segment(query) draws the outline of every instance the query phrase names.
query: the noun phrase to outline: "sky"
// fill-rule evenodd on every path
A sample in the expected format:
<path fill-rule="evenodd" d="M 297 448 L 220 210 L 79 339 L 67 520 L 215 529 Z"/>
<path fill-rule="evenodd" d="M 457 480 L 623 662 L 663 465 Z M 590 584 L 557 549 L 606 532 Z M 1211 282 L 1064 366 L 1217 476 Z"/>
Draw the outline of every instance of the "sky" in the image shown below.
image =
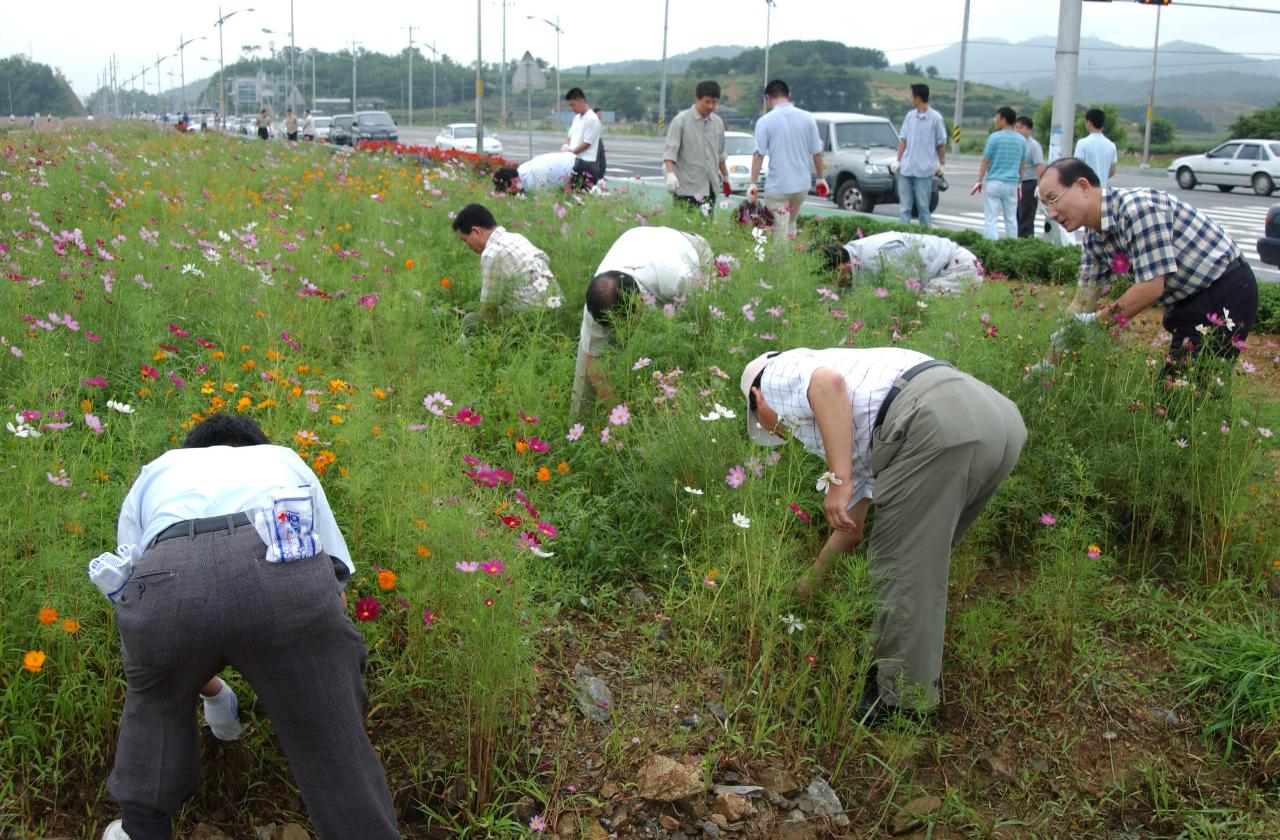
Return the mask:
<path fill-rule="evenodd" d="M 120 82 L 148 67 L 147 87 L 154 92 L 156 58 L 175 54 L 181 39 L 206 38 L 186 46 L 183 62 L 188 82 L 217 70 L 219 5 L 202 0 L 125 0 L 110 5 L 99 0 L 58 0 L 56 17 L 41 3 L 5 0 L 0 20 L 0 58 L 20 53 L 60 69 L 82 98 L 95 88 L 114 51 Z M 567 67 L 637 58 L 659 58 L 662 50 L 664 0 L 599 0 L 587 4 L 548 0 L 506 0 L 506 56 L 519 57 L 526 49 L 554 64 L 557 38 L 551 25 L 528 17 L 561 19 L 561 65 Z M 468 0 L 364 3 L 347 0 L 292 0 L 295 44 L 332 52 L 349 46 L 353 38 L 364 48 L 391 54 L 408 45 L 412 25 L 414 42 L 430 44 L 459 62 L 473 62 L 477 49 L 476 5 Z M 777 0 L 769 15 L 770 41 L 824 38 L 883 50 L 896 64 L 961 39 L 963 0 Z M 671 56 L 711 44 L 764 45 L 766 37 L 766 0 L 678 0 L 670 5 L 667 53 Z M 1160 41 L 1190 40 L 1231 51 L 1276 58 L 1280 15 L 1196 8 L 1174 1 L 1162 13 Z M 969 33 L 972 39 L 1000 38 L 1015 41 L 1056 34 L 1059 0 L 971 0 Z M 291 0 L 230 0 L 221 6 L 222 14 L 241 9 L 224 26 L 224 57 L 238 57 L 243 45 L 288 44 Z M 1125 0 L 1083 3 L 1082 34 L 1141 48 L 1151 47 L 1156 9 Z M 479 0 L 484 61 L 501 61 L 503 0 Z M 1196 0 L 1200 2 L 1280 10 L 1280 0 Z M 179 85 L 179 60 L 175 56 L 160 63 L 165 90 Z M 264 34 L 263 27 L 284 35 Z"/>

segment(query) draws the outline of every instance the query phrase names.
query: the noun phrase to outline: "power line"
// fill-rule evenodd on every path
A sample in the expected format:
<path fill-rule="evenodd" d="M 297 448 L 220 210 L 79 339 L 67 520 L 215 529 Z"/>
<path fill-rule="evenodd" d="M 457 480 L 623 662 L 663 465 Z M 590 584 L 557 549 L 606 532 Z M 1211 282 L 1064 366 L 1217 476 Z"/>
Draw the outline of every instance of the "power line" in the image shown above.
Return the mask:
<path fill-rule="evenodd" d="M 1189 50 L 1160 48 L 1161 54 L 1261 56 L 1272 57 L 1280 57 L 1280 52 L 1254 52 L 1250 51 L 1234 52 L 1213 49 L 1207 50 Z M 968 43 L 1011 48 L 1049 49 L 1056 49 L 1054 44 L 1013 43 L 1002 41 L 986 41 L 970 39 Z M 1082 46 L 1080 52 L 1130 52 L 1149 53 L 1148 49 L 1140 47 L 1100 47 Z M 888 53 L 956 46 L 955 42 L 889 48 L 881 48 L 882 52 Z"/>

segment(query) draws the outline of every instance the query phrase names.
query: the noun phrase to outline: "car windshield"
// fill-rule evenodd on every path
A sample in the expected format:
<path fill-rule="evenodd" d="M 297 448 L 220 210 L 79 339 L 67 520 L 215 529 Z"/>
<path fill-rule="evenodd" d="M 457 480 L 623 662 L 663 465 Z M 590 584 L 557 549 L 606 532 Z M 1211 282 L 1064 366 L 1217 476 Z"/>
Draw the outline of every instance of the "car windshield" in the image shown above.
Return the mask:
<path fill-rule="evenodd" d="M 860 122 L 838 123 L 835 127 L 835 145 L 837 149 L 875 146 L 897 148 L 898 136 L 892 127 L 887 122 Z"/>
<path fill-rule="evenodd" d="M 474 138 L 476 131 L 476 124 L 459 124 L 453 126 L 455 138 Z M 486 138 L 494 138 L 495 136 L 489 129 L 485 128 L 483 133 Z"/>
<path fill-rule="evenodd" d="M 754 153 L 754 138 L 750 137 L 725 137 L 725 152 L 726 156 L 731 156 L 750 155 Z"/>
<path fill-rule="evenodd" d="M 331 125 L 332 119 L 327 117 L 314 118 L 313 123 L 315 127 L 327 127 Z"/>
<path fill-rule="evenodd" d="M 394 123 L 389 114 L 381 112 L 373 113 L 361 114 L 357 116 L 357 124 L 364 126 L 393 126 Z"/>

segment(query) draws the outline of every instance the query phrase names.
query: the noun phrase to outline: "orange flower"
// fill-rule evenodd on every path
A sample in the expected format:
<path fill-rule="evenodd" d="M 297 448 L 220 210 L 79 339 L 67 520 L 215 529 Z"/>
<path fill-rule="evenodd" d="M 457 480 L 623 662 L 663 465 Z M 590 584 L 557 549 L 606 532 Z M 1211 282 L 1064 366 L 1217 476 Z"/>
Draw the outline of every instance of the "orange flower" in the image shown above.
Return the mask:
<path fill-rule="evenodd" d="M 557 466 L 556 469 L 559 474 L 566 476 L 570 474 L 570 468 L 569 464 L 565 461 L 560 461 Z"/>
<path fill-rule="evenodd" d="M 375 437 L 380 437 L 381 431 L 379 426 L 373 426 L 371 429 L 371 435 Z"/>
<path fill-rule="evenodd" d="M 211 358 L 218 359 L 222 359 L 225 357 L 225 353 L 220 350 L 215 350 L 210 353 Z"/>
<path fill-rule="evenodd" d="M 256 366 L 256 360 L 252 359 L 249 359 L 241 364 L 242 369 L 248 371 L 253 370 Z"/>
<path fill-rule="evenodd" d="M 56 609 L 46 606 L 41 609 L 38 614 L 39 621 L 45 625 L 51 625 L 58 620 L 58 613 Z"/>
<path fill-rule="evenodd" d="M 75 535 L 82 535 L 84 532 L 84 526 L 75 521 L 68 521 L 65 526 L 67 533 Z"/>
<path fill-rule="evenodd" d="M 447 277 L 442 277 L 439 282 L 441 287 L 447 290 L 451 289 L 452 285 L 452 281 Z"/>
<path fill-rule="evenodd" d="M 420 518 L 414 518 L 413 521 L 415 525 L 423 529 L 427 529 L 429 526 L 428 522 L 424 519 Z"/>
<path fill-rule="evenodd" d="M 522 454 L 528 451 L 528 443 L 522 438 L 516 440 L 514 444 L 516 451 Z"/>
<path fill-rule="evenodd" d="M 418 555 L 424 558 L 430 557 L 432 553 L 427 547 L 422 545 L 418 545 L 415 550 Z"/>
<path fill-rule="evenodd" d="M 252 399 L 247 395 L 242 395 L 236 404 L 237 411 L 242 412 L 252 405 Z"/>
<path fill-rule="evenodd" d="M 387 395 L 386 391 L 382 389 L 378 388 L 374 388 L 371 393 L 376 398 L 380 400 L 385 400 Z"/>
<path fill-rule="evenodd" d="M 397 576 L 392 570 L 384 570 L 378 573 L 377 579 L 379 586 L 384 590 L 390 590 L 394 588 L 397 582 Z"/>
<path fill-rule="evenodd" d="M 551 476 L 550 470 L 545 466 L 540 466 L 536 475 L 538 481 L 543 482 L 549 481 Z"/>
<path fill-rule="evenodd" d="M 71 618 L 67 618 L 62 621 L 61 626 L 62 630 L 69 634 L 74 634 L 79 631 L 81 626 L 79 621 Z"/>
<path fill-rule="evenodd" d="M 80 405 L 81 409 L 86 413 L 91 412 L 93 405 L 91 400 L 83 399 Z"/>
<path fill-rule="evenodd" d="M 406 259 L 404 264 L 405 270 L 412 270 L 414 267 L 414 261 L 411 259 Z"/>
<path fill-rule="evenodd" d="M 43 651 L 37 650 L 32 650 L 23 655 L 23 668 L 28 671 L 34 673 L 40 673 L 47 657 Z"/>

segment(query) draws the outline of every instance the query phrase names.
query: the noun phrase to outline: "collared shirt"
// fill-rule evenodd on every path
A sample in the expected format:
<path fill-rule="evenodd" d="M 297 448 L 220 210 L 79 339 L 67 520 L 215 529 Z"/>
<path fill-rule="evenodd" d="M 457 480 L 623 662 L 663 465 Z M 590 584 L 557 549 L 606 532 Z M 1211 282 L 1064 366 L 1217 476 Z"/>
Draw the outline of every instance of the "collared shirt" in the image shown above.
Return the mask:
<path fill-rule="evenodd" d="M 576 158 L 571 152 L 554 152 L 536 156 L 528 161 L 519 165 L 517 171 L 523 187 L 527 189 L 535 189 L 545 187 L 561 187 L 571 179 Z"/>
<path fill-rule="evenodd" d="M 1107 187 L 1109 179 L 1110 167 L 1117 163 L 1117 150 L 1115 144 L 1101 132 L 1091 132 L 1076 142 L 1074 156 L 1084 161 L 1097 174 L 1101 187 Z"/>
<path fill-rule="evenodd" d="M 507 231 L 502 225 L 494 228 L 480 257 L 481 283 L 480 303 L 516 310 L 525 310 L 541 307 L 558 308 L 563 300 L 560 288 L 549 266 L 547 255 L 521 234 Z"/>
<path fill-rule="evenodd" d="M 810 113 L 794 106 L 788 101 L 776 106 L 757 121 L 755 133 L 755 152 L 769 158 L 769 175 L 765 190 L 766 195 L 791 195 L 808 192 L 813 183 L 810 170 L 814 154 L 822 152 L 823 144 L 815 121 Z"/>
<path fill-rule="evenodd" d="M 982 156 L 990 161 L 985 178 L 989 181 L 998 181 L 1016 184 L 1021 180 L 1021 166 L 1027 152 L 1027 144 L 1025 139 L 1012 129 L 1001 129 L 990 134 L 985 144 Z"/>
<path fill-rule="evenodd" d="M 1169 193 L 1151 188 L 1108 188 L 1103 190 L 1101 202 L 1101 231 L 1086 229 L 1081 261 L 1080 286 L 1094 286 L 1112 275 L 1111 258 L 1122 250 L 1130 259 L 1130 271 L 1136 282 L 1146 282 L 1164 276 L 1165 291 L 1156 302 L 1166 307 L 1205 289 L 1221 276 L 1232 261 L 1241 257 L 1240 249 L 1216 221 Z"/>
<path fill-rule="evenodd" d="M 936 172 L 940 164 L 937 148 L 946 144 L 946 132 L 944 119 L 934 108 L 930 107 L 923 113 L 913 108 L 904 118 L 898 137 L 907 143 L 898 169 L 901 174 L 908 177 L 930 177 Z"/>
<path fill-rule="evenodd" d="M 1022 180 L 1038 180 L 1036 167 L 1045 165 L 1044 153 L 1041 144 L 1033 137 L 1025 138 L 1027 145 L 1027 153 L 1022 166 Z"/>
<path fill-rule="evenodd" d="M 590 109 L 583 113 L 575 115 L 570 127 L 569 145 L 571 149 L 585 142 L 591 144 L 577 155 L 582 161 L 593 163 L 597 160 L 599 145 L 602 135 L 602 126 L 598 117 Z"/>
<path fill-rule="evenodd" d="M 681 185 L 680 194 L 706 198 L 713 195 L 721 180 L 720 165 L 725 159 L 725 131 L 721 117 L 713 112 L 703 118 L 693 106 L 679 112 L 671 122 L 663 152 L 663 160 L 674 162 L 674 171 Z"/>
<path fill-rule="evenodd" d="M 665 227 L 638 227 L 625 231 L 607 252 L 593 276 L 612 271 L 626 273 L 634 278 L 642 294 L 650 295 L 658 306 L 673 302 L 675 298 L 706 282 L 712 272 L 714 256 L 705 239 L 700 236 Z M 576 414 L 589 387 L 586 374 L 586 357 L 599 357 L 609 343 L 610 330 L 595 319 L 584 305 L 573 388 L 572 409 Z"/>
<path fill-rule="evenodd" d="M 292 450 L 275 444 L 237 447 L 221 446 L 170 450 L 143 467 L 123 502 L 117 528 L 117 545 L 134 545 L 139 553 L 164 529 L 182 521 L 270 509 L 274 498 L 310 495 L 314 526 L 321 548 L 333 558 L 340 559 L 353 574 L 355 569 L 350 553 L 336 523 L 319 480 L 307 464 Z"/>
<path fill-rule="evenodd" d="M 852 441 L 853 445 L 852 475 L 854 483 L 852 502 L 872 497 L 873 483 L 871 452 L 875 418 L 886 395 L 900 375 L 912 367 L 931 358 L 925 354 L 901 348 L 833 349 L 817 350 L 798 348 L 781 353 L 768 363 L 761 380 L 761 389 L 766 403 L 777 412 L 779 419 L 808 452 L 826 460 L 826 451 L 807 392 L 814 372 L 820 368 L 830 368 L 843 375 L 853 417 Z"/>

